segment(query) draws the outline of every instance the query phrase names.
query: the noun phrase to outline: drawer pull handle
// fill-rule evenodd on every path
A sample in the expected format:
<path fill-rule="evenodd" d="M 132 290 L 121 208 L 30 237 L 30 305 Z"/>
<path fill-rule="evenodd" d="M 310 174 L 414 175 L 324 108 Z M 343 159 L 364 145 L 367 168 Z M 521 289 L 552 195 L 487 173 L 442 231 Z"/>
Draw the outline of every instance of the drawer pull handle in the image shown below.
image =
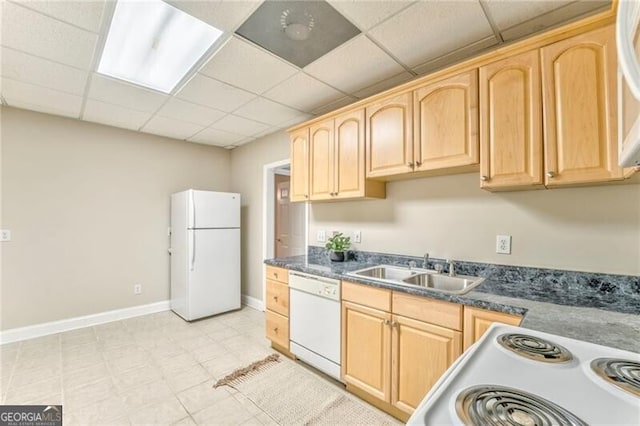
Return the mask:
<path fill-rule="evenodd" d="M 272 330 L 277 334 L 278 332 L 278 327 L 276 327 Z"/>
<path fill-rule="evenodd" d="M 278 278 L 278 273 L 276 272 L 274 272 L 274 277 L 277 278 Z"/>
<path fill-rule="evenodd" d="M 274 301 L 278 302 L 276 301 L 278 301 L 278 296 L 273 296 Z"/>

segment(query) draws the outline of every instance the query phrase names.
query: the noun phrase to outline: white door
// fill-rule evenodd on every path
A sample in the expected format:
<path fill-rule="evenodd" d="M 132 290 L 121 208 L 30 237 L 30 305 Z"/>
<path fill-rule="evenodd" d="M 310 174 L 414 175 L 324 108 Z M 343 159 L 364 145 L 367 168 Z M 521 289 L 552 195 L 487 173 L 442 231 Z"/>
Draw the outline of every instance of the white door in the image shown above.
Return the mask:
<path fill-rule="evenodd" d="M 241 199 L 240 194 L 191 190 L 189 196 L 189 228 L 240 228 L 240 203 Z"/>
<path fill-rule="evenodd" d="M 200 318 L 240 308 L 241 304 L 240 273 L 240 229 L 201 229 L 189 231 L 189 242 L 190 252 L 189 265 L 188 304 L 189 320 Z"/>

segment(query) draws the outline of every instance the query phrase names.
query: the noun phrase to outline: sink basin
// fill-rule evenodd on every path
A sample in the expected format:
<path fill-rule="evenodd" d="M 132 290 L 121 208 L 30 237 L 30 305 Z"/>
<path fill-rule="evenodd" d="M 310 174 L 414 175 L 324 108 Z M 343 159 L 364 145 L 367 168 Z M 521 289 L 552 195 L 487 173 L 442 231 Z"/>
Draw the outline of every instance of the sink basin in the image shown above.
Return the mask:
<path fill-rule="evenodd" d="M 403 279 L 404 283 L 408 284 L 440 291 L 458 294 L 462 294 L 466 293 L 484 281 L 484 278 L 464 276 L 456 276 L 452 277 L 445 275 L 424 273 L 422 274 L 417 274 L 407 278 Z"/>
<path fill-rule="evenodd" d="M 401 285 L 421 287 L 454 294 L 465 294 L 484 281 L 484 278 L 460 275 L 452 277 L 447 275 L 439 274 L 435 271 L 431 270 L 415 268 L 410 268 L 399 266 L 379 265 L 347 273 L 347 275 L 392 283 Z"/>
<path fill-rule="evenodd" d="M 412 276 L 417 274 L 418 272 L 414 269 L 405 268 L 397 266 L 380 265 L 356 271 L 350 273 L 351 275 L 374 279 L 389 281 L 401 281 Z"/>

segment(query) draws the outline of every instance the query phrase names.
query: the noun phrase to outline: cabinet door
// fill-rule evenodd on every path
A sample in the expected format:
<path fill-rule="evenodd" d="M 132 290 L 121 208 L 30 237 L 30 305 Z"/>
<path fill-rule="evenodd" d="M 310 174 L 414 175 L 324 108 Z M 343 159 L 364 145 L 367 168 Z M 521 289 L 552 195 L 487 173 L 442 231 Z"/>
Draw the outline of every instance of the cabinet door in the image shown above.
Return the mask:
<path fill-rule="evenodd" d="M 494 322 L 515 326 L 519 325 L 522 319 L 520 316 L 464 306 L 464 323 L 463 328 L 464 334 L 463 338 L 464 348 L 466 350 L 481 337 Z"/>
<path fill-rule="evenodd" d="M 392 329 L 392 395 L 391 404 L 405 412 L 411 414 L 434 384 L 462 352 L 462 333 L 453 330 L 398 316 L 393 316 Z"/>
<path fill-rule="evenodd" d="M 341 363 L 343 381 L 359 388 L 379 399 L 386 402 L 390 402 L 390 366 L 391 344 L 391 329 L 390 324 L 391 314 L 349 302 L 342 302 L 342 355 Z"/>
<path fill-rule="evenodd" d="M 537 49 L 481 67 L 479 71 L 481 129 L 480 133 L 481 159 L 481 187 L 487 189 L 506 189 L 524 186 L 543 186 L 542 159 L 543 152 L 542 131 L 542 111 L 539 54 Z"/>
<path fill-rule="evenodd" d="M 550 186 L 566 185 L 623 179 L 622 171 L 617 162 L 617 138 L 616 49 L 613 25 L 558 42 L 541 49 L 542 59 L 545 117 L 545 166 L 546 172 L 545 185 Z"/>
<path fill-rule="evenodd" d="M 305 128 L 291 133 L 290 138 L 291 172 L 291 178 L 290 189 L 291 187 L 290 201 L 294 202 L 299 201 L 308 201 L 309 195 L 309 176 L 308 172 L 309 164 L 309 129 Z"/>
<path fill-rule="evenodd" d="M 477 70 L 472 70 L 426 86 L 415 91 L 414 96 L 414 121 L 415 129 L 414 152 L 415 170 L 432 170 L 478 164 L 479 160 L 478 145 L 478 83 Z"/>
<path fill-rule="evenodd" d="M 310 140 L 309 163 L 310 167 L 309 174 L 309 188 L 311 200 L 320 200 L 332 198 L 334 193 L 334 168 L 333 163 L 334 159 L 333 150 L 334 139 L 333 134 L 333 120 L 327 120 L 310 127 Z"/>
<path fill-rule="evenodd" d="M 364 180 L 365 176 L 364 163 L 364 143 L 365 139 L 364 122 L 364 109 L 353 111 L 335 118 L 334 153 L 334 186 L 337 198 L 350 198 L 364 195 Z"/>
<path fill-rule="evenodd" d="M 366 177 L 371 178 L 389 176 L 413 172 L 413 140 L 412 93 L 408 92 L 374 103 L 366 108 Z"/>

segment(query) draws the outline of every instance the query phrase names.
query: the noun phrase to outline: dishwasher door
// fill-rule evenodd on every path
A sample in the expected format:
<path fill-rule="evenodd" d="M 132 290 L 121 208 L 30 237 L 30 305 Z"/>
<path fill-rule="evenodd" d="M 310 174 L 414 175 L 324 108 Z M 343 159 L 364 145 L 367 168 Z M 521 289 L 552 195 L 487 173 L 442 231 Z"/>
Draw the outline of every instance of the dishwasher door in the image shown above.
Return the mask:
<path fill-rule="evenodd" d="M 290 286 L 290 351 L 302 360 L 335 378 L 340 379 L 341 333 L 341 308 L 339 300 L 325 296 L 329 288 L 320 290 L 317 282 L 311 287 L 304 286 L 305 290 L 300 289 L 300 286 Z"/>

